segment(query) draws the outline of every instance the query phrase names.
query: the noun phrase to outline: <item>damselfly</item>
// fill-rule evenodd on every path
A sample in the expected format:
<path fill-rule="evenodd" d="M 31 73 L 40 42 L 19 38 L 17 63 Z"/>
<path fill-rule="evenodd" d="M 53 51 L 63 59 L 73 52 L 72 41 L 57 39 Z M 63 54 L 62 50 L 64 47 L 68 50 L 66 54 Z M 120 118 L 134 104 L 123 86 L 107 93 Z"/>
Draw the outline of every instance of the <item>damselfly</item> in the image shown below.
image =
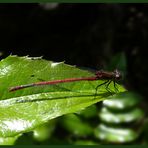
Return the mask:
<path fill-rule="evenodd" d="M 88 81 L 103 80 L 107 80 L 104 83 L 100 84 L 96 87 L 96 90 L 102 85 L 108 84 L 106 85 L 106 89 L 108 89 L 108 87 L 113 80 L 114 86 L 114 87 L 117 91 L 118 89 L 116 87 L 116 81 L 120 80 L 122 76 L 120 72 L 116 69 L 115 71 L 111 72 L 101 70 L 96 72 L 94 76 L 88 77 L 72 78 L 61 79 L 57 80 L 45 81 L 38 82 L 22 85 L 11 87 L 9 90 L 10 92 L 19 90 L 24 89 L 30 87 L 38 86 L 49 85 L 57 84 L 62 83 L 74 82 L 79 81 Z"/>

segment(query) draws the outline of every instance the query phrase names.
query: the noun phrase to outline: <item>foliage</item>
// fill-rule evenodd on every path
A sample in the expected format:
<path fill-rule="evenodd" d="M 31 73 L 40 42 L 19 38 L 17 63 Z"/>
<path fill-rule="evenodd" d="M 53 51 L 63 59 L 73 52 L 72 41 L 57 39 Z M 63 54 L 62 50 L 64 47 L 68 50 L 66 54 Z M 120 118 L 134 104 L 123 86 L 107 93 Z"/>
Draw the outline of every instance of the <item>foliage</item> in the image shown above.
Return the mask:
<path fill-rule="evenodd" d="M 106 86 L 102 85 L 97 91 L 95 90 L 96 86 L 104 82 L 103 80 L 93 81 L 86 81 L 66 83 L 56 85 L 44 86 L 28 88 L 11 92 L 9 91 L 10 87 L 25 84 L 31 83 L 39 81 L 45 81 L 77 77 L 84 77 L 93 76 L 94 74 L 88 71 L 83 70 L 76 68 L 78 67 L 68 65 L 63 62 L 56 63 L 51 61 L 47 61 L 40 58 L 20 57 L 14 56 L 10 56 L 0 62 L 0 85 L 1 83 L 0 92 L 0 137 L 10 137 L 15 136 L 21 133 L 28 132 L 47 122 L 52 119 L 65 114 L 72 113 L 76 112 L 85 108 L 93 104 L 103 100 L 112 95 L 115 94 L 114 86 L 112 82 L 109 87 L 112 92 L 112 94 L 106 90 Z M 117 85 L 119 92 L 125 91 L 124 87 Z"/>

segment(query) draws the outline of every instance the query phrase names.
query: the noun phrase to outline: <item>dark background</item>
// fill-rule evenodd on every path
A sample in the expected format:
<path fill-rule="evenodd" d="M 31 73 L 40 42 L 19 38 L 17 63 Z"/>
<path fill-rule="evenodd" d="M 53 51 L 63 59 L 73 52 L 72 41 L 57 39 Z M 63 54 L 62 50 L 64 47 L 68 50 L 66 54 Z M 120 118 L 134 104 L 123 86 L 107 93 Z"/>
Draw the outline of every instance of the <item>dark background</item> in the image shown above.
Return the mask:
<path fill-rule="evenodd" d="M 6 57 L 11 54 L 15 55 L 24 56 L 28 55 L 31 56 L 42 56 L 46 59 L 56 61 L 64 61 L 68 64 L 76 65 L 82 67 L 87 67 L 95 69 L 101 69 L 109 63 L 114 55 L 120 52 L 124 52 L 127 59 L 127 74 L 126 78 L 128 85 L 127 84 L 129 90 L 133 90 L 143 95 L 146 99 L 148 90 L 147 84 L 148 84 L 147 52 L 148 38 L 148 4 L 59 4 L 53 8 L 45 9 L 46 5 L 36 4 L 0 4 L 0 49 L 1 59 Z"/>

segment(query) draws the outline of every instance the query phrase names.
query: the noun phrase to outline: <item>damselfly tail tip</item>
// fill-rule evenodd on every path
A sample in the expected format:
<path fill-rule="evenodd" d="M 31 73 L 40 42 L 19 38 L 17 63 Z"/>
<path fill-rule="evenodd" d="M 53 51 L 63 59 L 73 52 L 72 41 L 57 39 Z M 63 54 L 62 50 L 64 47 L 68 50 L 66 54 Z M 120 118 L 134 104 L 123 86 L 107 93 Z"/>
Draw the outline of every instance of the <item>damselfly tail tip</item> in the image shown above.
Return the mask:
<path fill-rule="evenodd" d="M 9 92 L 11 92 L 19 90 L 30 87 L 34 86 L 34 84 L 29 84 L 25 85 L 22 85 L 18 86 L 10 87 Z"/>
<path fill-rule="evenodd" d="M 16 87 L 11 87 L 10 89 L 9 87 L 9 92 L 12 92 L 18 90 L 18 88 Z"/>

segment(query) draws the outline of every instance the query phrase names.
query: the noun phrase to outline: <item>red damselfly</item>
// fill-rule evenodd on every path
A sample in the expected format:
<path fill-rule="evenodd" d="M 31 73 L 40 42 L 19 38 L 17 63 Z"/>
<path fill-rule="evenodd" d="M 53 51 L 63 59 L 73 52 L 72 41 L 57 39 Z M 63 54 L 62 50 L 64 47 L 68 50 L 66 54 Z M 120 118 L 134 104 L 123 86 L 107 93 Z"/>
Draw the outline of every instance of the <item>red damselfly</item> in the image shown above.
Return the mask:
<path fill-rule="evenodd" d="M 121 77 L 122 77 L 120 72 L 116 69 L 115 71 L 111 72 L 101 70 L 96 72 L 94 76 L 88 77 L 72 78 L 68 78 L 60 80 L 43 81 L 39 82 L 33 83 L 22 85 L 11 87 L 9 90 L 10 92 L 20 90 L 25 88 L 37 86 L 50 85 L 62 83 L 65 83 L 79 81 L 89 81 L 102 80 L 106 80 L 105 82 L 101 84 L 96 87 L 96 91 L 101 85 L 107 84 L 106 89 L 108 89 L 108 87 L 112 81 L 114 82 L 114 86 L 117 91 L 118 89 L 116 87 L 116 81 L 121 79 Z"/>

